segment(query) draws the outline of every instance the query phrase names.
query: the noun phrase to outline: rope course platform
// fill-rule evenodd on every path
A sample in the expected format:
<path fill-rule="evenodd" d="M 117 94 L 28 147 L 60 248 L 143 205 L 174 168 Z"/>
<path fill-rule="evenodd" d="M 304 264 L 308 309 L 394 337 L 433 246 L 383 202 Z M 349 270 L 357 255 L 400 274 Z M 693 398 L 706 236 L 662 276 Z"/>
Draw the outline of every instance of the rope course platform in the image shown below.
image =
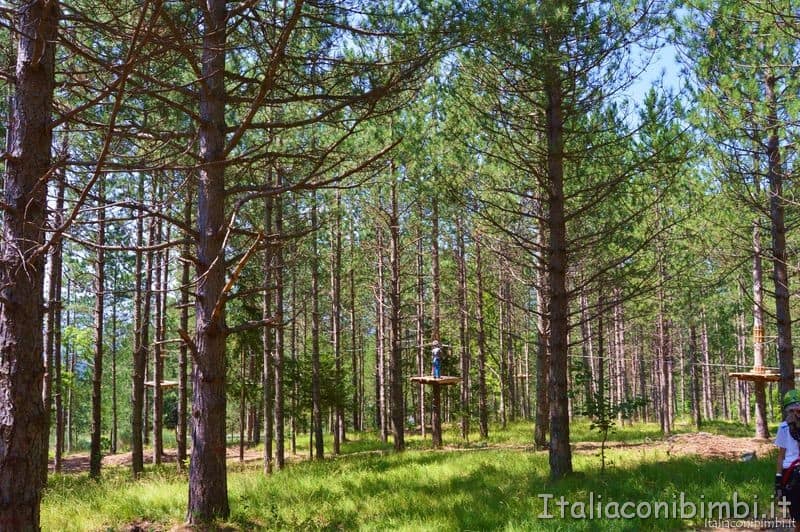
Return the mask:
<path fill-rule="evenodd" d="M 433 376 L 417 376 L 409 378 L 411 381 L 430 386 L 432 391 L 432 408 L 431 412 L 432 440 L 433 446 L 436 448 L 442 447 L 441 409 L 441 390 L 443 386 L 453 385 L 461 382 L 461 378 L 456 376 L 441 376 L 437 378 Z"/>
<path fill-rule="evenodd" d="M 179 385 L 179 381 L 173 381 L 165 380 L 167 381 L 161 381 L 160 384 L 161 388 L 175 387 Z M 156 382 L 152 381 L 147 381 L 143 383 L 146 385 L 144 386 L 154 387 Z"/>
<path fill-rule="evenodd" d="M 452 385 L 457 384 L 461 382 L 461 378 L 454 376 L 441 376 L 437 378 L 432 376 L 416 376 L 410 378 L 411 381 L 427 385 L 441 386 L 446 385 Z"/>
<path fill-rule="evenodd" d="M 755 366 L 753 369 L 747 372 L 735 372 L 729 373 L 729 378 L 735 378 L 739 380 L 755 382 L 776 382 L 780 381 L 780 374 L 777 369 L 779 368 L 759 366 Z M 800 375 L 800 370 L 795 370 L 795 376 Z"/>

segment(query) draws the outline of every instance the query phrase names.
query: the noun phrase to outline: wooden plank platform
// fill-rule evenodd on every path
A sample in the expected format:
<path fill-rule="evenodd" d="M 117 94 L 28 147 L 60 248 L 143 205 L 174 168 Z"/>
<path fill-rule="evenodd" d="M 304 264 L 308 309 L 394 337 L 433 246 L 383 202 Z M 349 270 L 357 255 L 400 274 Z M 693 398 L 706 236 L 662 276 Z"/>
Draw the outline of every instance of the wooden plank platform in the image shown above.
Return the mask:
<path fill-rule="evenodd" d="M 776 382 L 780 381 L 780 375 L 777 370 L 777 368 L 754 368 L 753 370 L 746 372 L 737 372 L 729 373 L 729 378 L 735 378 L 739 380 L 758 382 Z M 796 370 L 795 375 L 800 377 L 800 370 Z"/>
<path fill-rule="evenodd" d="M 766 382 L 778 382 L 780 379 L 780 375 L 777 373 L 767 373 L 745 372 L 736 372 L 734 373 L 730 373 L 729 377 L 738 379 L 739 380 L 750 381 L 759 382 L 757 381 Z"/>
<path fill-rule="evenodd" d="M 457 384 L 461 382 L 461 378 L 454 376 L 441 376 L 438 378 L 431 376 L 416 376 L 409 379 L 413 382 L 417 382 L 422 384 L 435 385 L 439 386 L 444 385 L 452 385 Z"/>
<path fill-rule="evenodd" d="M 179 385 L 178 381 L 162 381 L 160 384 L 162 388 L 173 387 L 175 387 Z M 154 381 L 146 381 L 144 384 L 147 386 L 152 387 L 155 385 Z"/>

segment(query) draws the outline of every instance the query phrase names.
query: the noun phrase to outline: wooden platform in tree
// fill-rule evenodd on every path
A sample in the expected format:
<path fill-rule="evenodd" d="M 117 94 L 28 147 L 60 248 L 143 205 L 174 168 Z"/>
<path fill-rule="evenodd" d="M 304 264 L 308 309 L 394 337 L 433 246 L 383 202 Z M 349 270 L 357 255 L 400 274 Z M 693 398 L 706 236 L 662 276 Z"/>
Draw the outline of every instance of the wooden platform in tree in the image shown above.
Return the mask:
<path fill-rule="evenodd" d="M 160 385 L 162 388 L 175 387 L 179 385 L 178 381 L 161 381 Z M 144 384 L 147 386 L 154 387 L 155 383 L 154 381 L 146 381 Z"/>
<path fill-rule="evenodd" d="M 431 376 L 417 376 L 409 378 L 413 382 L 417 382 L 423 384 L 440 386 L 445 385 L 452 385 L 457 384 L 461 382 L 461 378 L 454 376 L 441 376 L 438 378 Z"/>
<path fill-rule="evenodd" d="M 776 368 L 756 367 L 747 372 L 738 372 L 730 373 L 729 377 L 740 380 L 756 382 L 776 382 L 780 381 L 780 374 Z M 800 375 L 800 370 L 795 370 L 795 376 Z"/>

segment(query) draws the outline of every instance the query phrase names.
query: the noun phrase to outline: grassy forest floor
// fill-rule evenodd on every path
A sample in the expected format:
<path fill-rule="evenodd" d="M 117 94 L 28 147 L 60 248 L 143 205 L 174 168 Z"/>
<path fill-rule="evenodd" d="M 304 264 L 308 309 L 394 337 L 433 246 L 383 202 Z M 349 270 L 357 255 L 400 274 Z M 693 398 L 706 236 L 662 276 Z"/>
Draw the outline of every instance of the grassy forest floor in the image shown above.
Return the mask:
<path fill-rule="evenodd" d="M 601 473 L 598 437 L 585 423 L 575 422 L 572 431 L 575 475 L 555 484 L 548 480 L 548 453 L 530 448 L 531 424 L 516 423 L 503 430 L 495 427 L 489 440 L 461 443 L 454 429 L 445 435 L 446 449 L 431 452 L 429 439 L 409 436 L 407 453 L 395 454 L 373 434 L 350 435 L 341 455 L 318 463 L 305 460 L 307 448 L 301 448 L 288 468 L 265 478 L 261 466 L 262 449 L 249 449 L 244 463 L 238 463 L 238 449 L 230 449 L 228 484 L 232 514 L 225 526 L 227 530 L 575 530 L 708 529 L 739 523 L 755 530 L 769 524 L 774 457 L 772 443 L 752 439 L 752 428 L 722 422 L 709 423 L 697 434 L 687 425 L 676 426 L 676 434 L 664 440 L 655 424 L 641 424 L 617 429 L 608 442 L 605 471 Z M 182 530 L 187 494 L 187 476 L 170 463 L 157 468 L 150 466 L 138 481 L 131 480 L 126 454 L 107 457 L 101 482 L 91 481 L 81 467 L 83 455 L 69 456 L 67 473 L 50 476 L 42 507 L 43 530 Z M 726 502 L 732 512 L 725 521 L 724 507 L 708 505 Z M 755 453 L 755 459 L 742 460 L 747 453 Z"/>

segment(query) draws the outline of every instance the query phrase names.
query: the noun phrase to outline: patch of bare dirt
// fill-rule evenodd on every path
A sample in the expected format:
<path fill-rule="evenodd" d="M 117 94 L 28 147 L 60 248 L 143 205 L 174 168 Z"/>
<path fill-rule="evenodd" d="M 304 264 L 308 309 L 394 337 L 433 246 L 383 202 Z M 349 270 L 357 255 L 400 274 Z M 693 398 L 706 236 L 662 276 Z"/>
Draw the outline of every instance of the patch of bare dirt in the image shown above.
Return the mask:
<path fill-rule="evenodd" d="M 772 441 L 754 438 L 739 438 L 712 434 L 705 432 L 675 434 L 661 443 L 668 455 L 696 455 L 708 458 L 721 458 L 739 460 L 748 460 L 766 456 L 776 449 Z"/>

